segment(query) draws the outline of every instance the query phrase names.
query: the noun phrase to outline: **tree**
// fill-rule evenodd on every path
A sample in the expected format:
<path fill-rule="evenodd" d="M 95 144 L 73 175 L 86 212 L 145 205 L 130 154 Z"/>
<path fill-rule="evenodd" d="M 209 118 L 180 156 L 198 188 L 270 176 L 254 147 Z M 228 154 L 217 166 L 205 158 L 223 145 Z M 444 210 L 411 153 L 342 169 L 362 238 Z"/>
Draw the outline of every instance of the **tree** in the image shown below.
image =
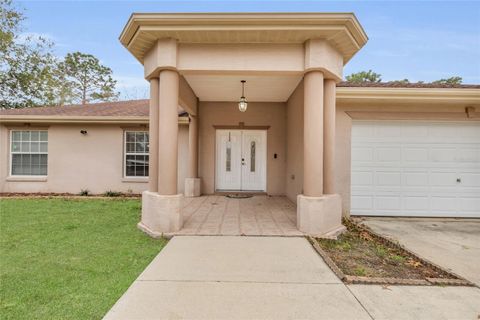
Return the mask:
<path fill-rule="evenodd" d="M 13 5 L 12 1 L 8 0 L 0 0 L 0 108 L 11 108 L 28 107 L 43 104 L 54 104 L 56 99 L 54 91 L 54 85 L 59 82 L 53 77 L 53 72 L 56 68 L 56 58 L 51 52 L 52 43 L 46 38 L 30 36 L 22 37 L 22 28 L 21 24 L 25 18 L 22 12 Z"/>
<path fill-rule="evenodd" d="M 60 65 L 62 70 L 64 70 L 70 87 L 73 99 L 79 101 L 83 104 L 96 100 L 105 101 L 114 100 L 118 98 L 119 93 L 115 91 L 116 80 L 113 79 L 111 69 L 101 64 L 99 60 L 92 55 L 79 52 L 76 52 L 67 54 L 64 60 Z"/>
<path fill-rule="evenodd" d="M 409 80 L 405 78 L 406 79 L 401 80 L 397 80 L 391 81 L 389 82 L 393 84 L 404 85 L 409 84 L 410 82 Z"/>
<path fill-rule="evenodd" d="M 376 83 L 381 82 L 381 74 L 377 74 L 371 70 L 367 70 L 369 71 L 362 71 L 357 73 L 353 73 L 347 76 L 346 77 L 347 82 L 357 83 L 370 82 Z"/>
<path fill-rule="evenodd" d="M 463 77 L 456 76 L 452 76 L 454 77 L 449 77 L 451 78 L 437 80 L 432 82 L 434 84 L 440 84 L 453 85 L 457 85 L 462 84 L 463 79 L 461 78 Z"/>
<path fill-rule="evenodd" d="M 38 36 L 24 36 L 22 25 L 25 17 L 22 11 L 13 5 L 12 0 L 0 0 L 0 108 L 17 108 L 44 105 L 61 105 L 78 102 L 85 103 L 92 101 L 105 101 L 118 98 L 118 93 L 114 91 L 116 82 L 112 77 L 112 70 L 100 64 L 97 58 L 91 55 L 76 52 L 69 54 L 62 60 L 56 57 L 53 53 L 54 42 L 44 37 Z"/>

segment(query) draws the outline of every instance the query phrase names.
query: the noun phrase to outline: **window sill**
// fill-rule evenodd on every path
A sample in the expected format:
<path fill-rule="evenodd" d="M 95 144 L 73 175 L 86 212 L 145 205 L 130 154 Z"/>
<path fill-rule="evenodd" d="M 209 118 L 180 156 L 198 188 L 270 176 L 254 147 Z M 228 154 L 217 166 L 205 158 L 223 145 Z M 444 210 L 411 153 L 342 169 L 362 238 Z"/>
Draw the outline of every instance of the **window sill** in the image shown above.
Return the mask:
<path fill-rule="evenodd" d="M 127 177 L 122 179 L 122 182 L 139 183 L 147 183 L 149 182 L 149 178 L 147 177 Z"/>
<path fill-rule="evenodd" d="M 6 181 L 11 182 L 45 182 L 47 181 L 47 177 L 45 176 L 10 176 L 6 178 Z"/>

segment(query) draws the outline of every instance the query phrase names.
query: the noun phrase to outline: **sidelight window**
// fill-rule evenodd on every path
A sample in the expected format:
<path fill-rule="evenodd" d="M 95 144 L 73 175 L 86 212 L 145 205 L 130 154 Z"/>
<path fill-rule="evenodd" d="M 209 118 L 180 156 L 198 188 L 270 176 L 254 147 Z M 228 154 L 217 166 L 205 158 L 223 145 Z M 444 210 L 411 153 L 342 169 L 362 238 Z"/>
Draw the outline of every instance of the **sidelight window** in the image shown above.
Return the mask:
<path fill-rule="evenodd" d="M 250 151 L 250 170 L 251 172 L 255 172 L 255 168 L 256 146 L 256 142 L 254 141 L 251 142 Z"/>

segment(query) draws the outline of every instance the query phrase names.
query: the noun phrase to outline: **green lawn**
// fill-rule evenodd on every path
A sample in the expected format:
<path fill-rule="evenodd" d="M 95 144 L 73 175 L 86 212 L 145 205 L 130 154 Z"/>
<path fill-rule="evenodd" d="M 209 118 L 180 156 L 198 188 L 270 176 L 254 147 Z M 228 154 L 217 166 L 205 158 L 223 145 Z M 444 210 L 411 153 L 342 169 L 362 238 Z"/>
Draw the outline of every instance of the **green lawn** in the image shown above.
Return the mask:
<path fill-rule="evenodd" d="M 140 202 L 137 198 L 133 200 L 69 199 L 0 199 L 0 319 L 100 319 L 110 308 L 166 243 L 164 239 L 157 240 L 151 239 L 136 228 L 140 213 Z"/>

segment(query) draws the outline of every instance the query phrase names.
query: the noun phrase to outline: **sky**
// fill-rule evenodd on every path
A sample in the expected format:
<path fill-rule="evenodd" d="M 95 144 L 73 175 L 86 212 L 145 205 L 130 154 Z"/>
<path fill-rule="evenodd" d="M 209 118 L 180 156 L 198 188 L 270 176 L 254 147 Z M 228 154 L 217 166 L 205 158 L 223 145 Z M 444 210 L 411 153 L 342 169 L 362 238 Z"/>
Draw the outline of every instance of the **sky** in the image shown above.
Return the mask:
<path fill-rule="evenodd" d="M 178 0 L 174 1 L 16 1 L 17 6 L 24 9 L 26 18 L 23 33 L 41 35 L 55 42 L 55 54 L 61 57 L 70 52 L 79 51 L 95 55 L 104 64 L 112 68 L 122 99 L 136 99 L 148 97 L 148 84 L 143 78 L 143 67 L 120 43 L 118 38 L 131 13 L 136 12 L 354 12 L 368 35 L 369 41 L 344 68 L 344 75 L 364 70 L 372 70 L 381 74 L 384 81 L 408 79 L 412 82 L 421 81 L 432 81 L 453 76 L 461 76 L 464 83 L 480 84 L 480 1 L 341 1 L 322 1 L 318 0 L 302 1 L 275 1 L 271 0 L 253 1 L 231 0 L 207 1 L 190 1 Z"/>

